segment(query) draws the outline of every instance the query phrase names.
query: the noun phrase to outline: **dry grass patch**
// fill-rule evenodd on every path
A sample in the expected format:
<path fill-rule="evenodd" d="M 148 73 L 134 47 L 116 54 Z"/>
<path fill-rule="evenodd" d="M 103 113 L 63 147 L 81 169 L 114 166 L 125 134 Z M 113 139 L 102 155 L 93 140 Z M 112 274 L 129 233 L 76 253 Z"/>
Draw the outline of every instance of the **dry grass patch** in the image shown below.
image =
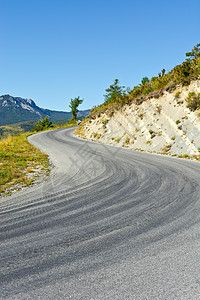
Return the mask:
<path fill-rule="evenodd" d="M 49 172 L 48 166 L 49 164 L 47 155 L 42 153 L 36 148 L 27 141 L 28 134 L 22 134 L 18 136 L 9 136 L 1 140 L 0 141 L 0 195 L 5 192 L 13 186 L 18 186 L 18 188 L 24 186 L 28 186 L 32 184 L 34 180 L 34 174 L 39 170 L 43 170 L 45 174 Z"/>
<path fill-rule="evenodd" d="M 171 149 L 172 146 L 173 145 L 169 144 L 167 145 L 163 148 L 161 149 L 163 154 L 167 154 Z"/>

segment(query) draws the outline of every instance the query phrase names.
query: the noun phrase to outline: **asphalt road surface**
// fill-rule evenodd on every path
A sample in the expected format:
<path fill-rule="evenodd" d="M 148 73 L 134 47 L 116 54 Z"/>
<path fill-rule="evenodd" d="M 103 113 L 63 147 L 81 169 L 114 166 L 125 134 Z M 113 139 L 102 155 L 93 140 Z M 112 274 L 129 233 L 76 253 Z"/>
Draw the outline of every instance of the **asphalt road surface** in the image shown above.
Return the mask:
<path fill-rule="evenodd" d="M 51 177 L 43 183 L 0 200 L 0 267 L 1 271 L 0 284 L 0 299 L 115 299 L 200 299 L 200 249 L 199 245 L 200 225 L 200 163 L 138 152 L 85 141 L 74 137 L 72 129 L 62 129 L 37 134 L 30 137 L 30 142 L 49 154 L 54 166 Z"/>

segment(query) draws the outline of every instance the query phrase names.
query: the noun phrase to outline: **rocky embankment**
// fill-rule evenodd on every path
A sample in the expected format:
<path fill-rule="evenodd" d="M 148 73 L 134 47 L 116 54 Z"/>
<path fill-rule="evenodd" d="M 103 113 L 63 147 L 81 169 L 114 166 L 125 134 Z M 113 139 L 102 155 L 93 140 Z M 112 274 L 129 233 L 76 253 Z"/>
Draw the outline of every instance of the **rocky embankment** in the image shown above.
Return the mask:
<path fill-rule="evenodd" d="M 145 151 L 153 153 L 158 153 L 188 157 L 200 158 L 200 110 L 192 111 L 187 107 L 186 99 L 191 92 L 200 93 L 200 80 L 192 82 L 189 86 L 182 87 L 178 86 L 171 89 L 167 88 L 159 92 L 150 95 L 144 99 L 139 99 L 133 103 L 125 106 L 118 111 L 114 111 L 110 117 L 110 113 L 104 113 L 94 119 L 87 119 L 78 129 L 75 134 L 85 139 L 121 147 L 126 147 L 135 150 Z"/>

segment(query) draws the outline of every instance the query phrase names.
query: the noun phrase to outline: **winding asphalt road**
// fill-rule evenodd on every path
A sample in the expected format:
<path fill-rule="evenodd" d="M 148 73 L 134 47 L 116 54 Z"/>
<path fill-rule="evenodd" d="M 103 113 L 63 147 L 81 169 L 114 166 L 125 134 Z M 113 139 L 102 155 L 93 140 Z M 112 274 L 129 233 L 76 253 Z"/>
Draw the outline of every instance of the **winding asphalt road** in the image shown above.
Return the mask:
<path fill-rule="evenodd" d="M 1 266 L 0 289 L 0 299 L 115 299 L 200 299 L 200 250 L 199 246 L 200 224 L 200 163 L 137 152 L 85 141 L 74 137 L 72 129 L 62 129 L 37 134 L 30 137 L 30 142 L 49 154 L 54 166 L 51 176 L 44 183 L 0 200 L 0 260 Z"/>

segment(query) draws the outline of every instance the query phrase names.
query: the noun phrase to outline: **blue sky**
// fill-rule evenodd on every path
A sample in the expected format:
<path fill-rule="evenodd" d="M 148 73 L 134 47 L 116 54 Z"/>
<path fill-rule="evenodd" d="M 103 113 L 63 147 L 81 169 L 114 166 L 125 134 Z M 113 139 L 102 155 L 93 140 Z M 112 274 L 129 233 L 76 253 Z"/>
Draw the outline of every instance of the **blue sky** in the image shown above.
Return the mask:
<path fill-rule="evenodd" d="M 79 96 L 85 100 L 79 109 L 91 108 L 103 102 L 105 90 L 117 77 L 122 85 L 132 88 L 140 83 L 143 76 L 151 77 L 156 76 L 164 67 L 168 72 L 176 65 L 185 60 L 185 53 L 191 50 L 200 40 L 200 0 L 141 1 L 128 0 L 12 0 L 0 0 L 1 19 L 0 24 L 0 95 L 5 94 L 33 99 L 40 107 L 58 110 L 69 111 L 69 99 Z"/>

